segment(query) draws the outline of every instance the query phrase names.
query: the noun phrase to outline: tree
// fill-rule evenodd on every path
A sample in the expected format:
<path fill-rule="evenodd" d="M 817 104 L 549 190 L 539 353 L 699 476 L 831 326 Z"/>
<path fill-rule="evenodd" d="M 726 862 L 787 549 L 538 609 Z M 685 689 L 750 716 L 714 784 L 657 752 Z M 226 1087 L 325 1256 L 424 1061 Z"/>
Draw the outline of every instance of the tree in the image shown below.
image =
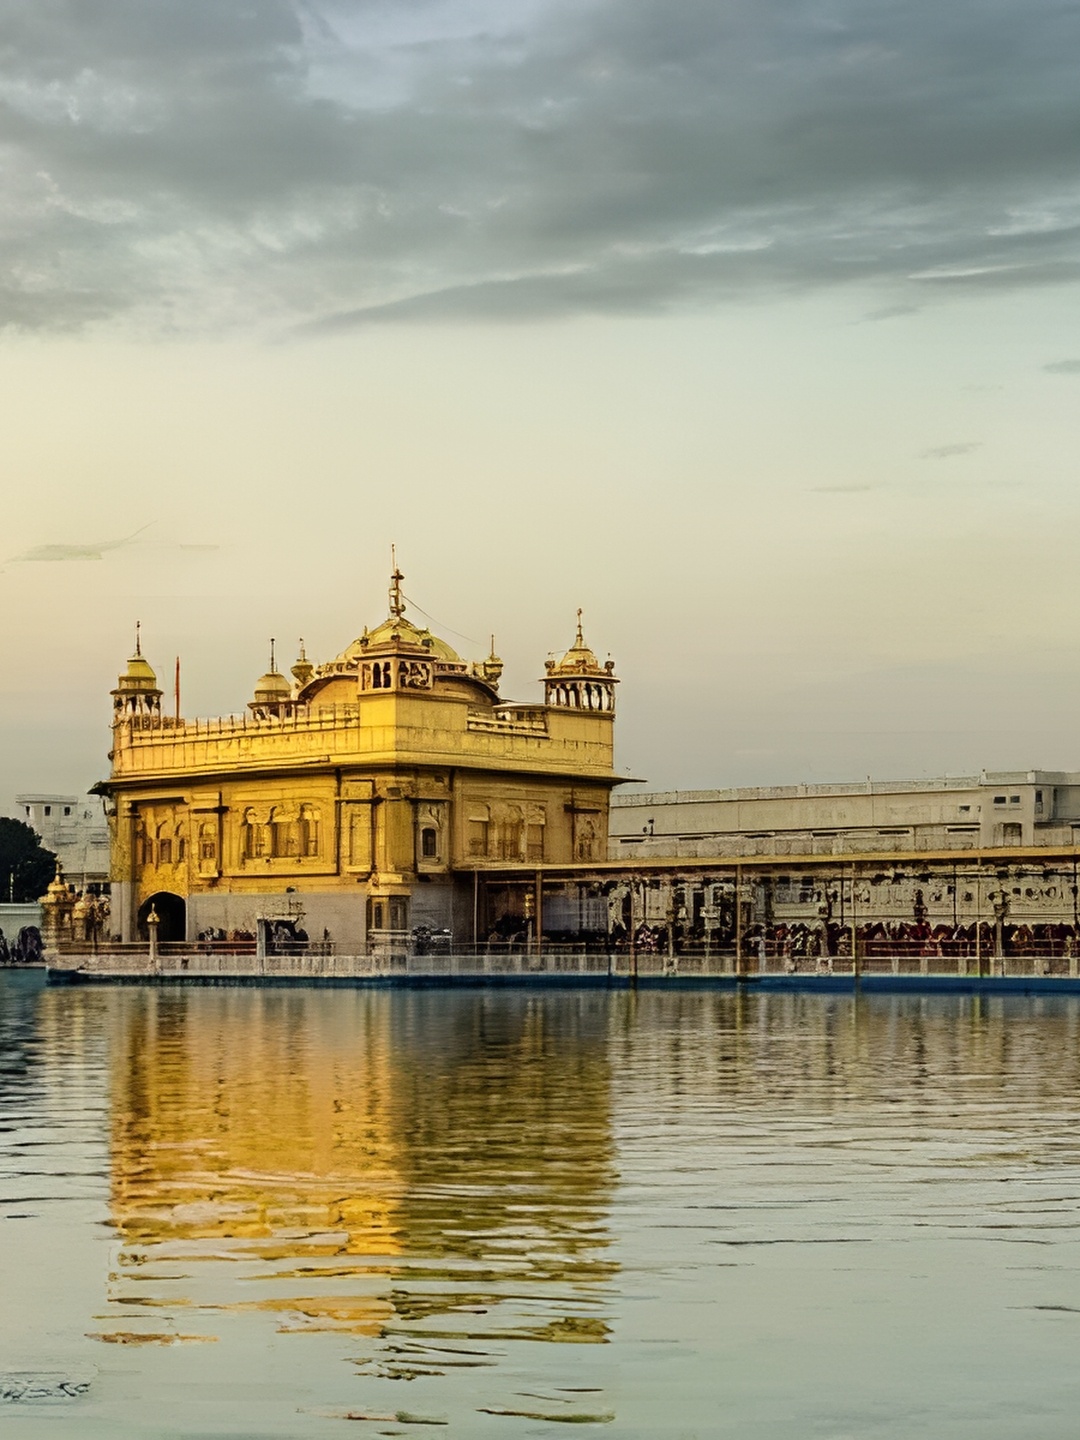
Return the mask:
<path fill-rule="evenodd" d="M 42 896 L 54 877 L 56 869 L 56 856 L 41 845 L 38 835 L 31 827 L 21 821 L 6 817 L 0 817 L 0 901 L 36 901 Z"/>

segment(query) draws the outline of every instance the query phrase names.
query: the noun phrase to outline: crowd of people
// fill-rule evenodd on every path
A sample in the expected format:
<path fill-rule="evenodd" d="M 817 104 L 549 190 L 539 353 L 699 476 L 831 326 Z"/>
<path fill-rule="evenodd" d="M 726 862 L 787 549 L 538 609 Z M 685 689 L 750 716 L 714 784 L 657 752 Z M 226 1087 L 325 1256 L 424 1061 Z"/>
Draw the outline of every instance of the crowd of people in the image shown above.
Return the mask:
<path fill-rule="evenodd" d="M 928 920 L 891 922 L 875 921 L 856 926 L 859 955 L 866 957 L 969 957 L 994 955 L 1069 958 L 1080 953 L 1080 939 L 1075 926 L 1063 923 L 1010 923 L 930 924 Z M 808 925 L 804 923 L 751 926 L 742 939 L 750 954 L 795 959 L 851 955 L 852 927 L 831 921 Z"/>
<path fill-rule="evenodd" d="M 32 925 L 20 928 L 13 940 L 9 942 L 0 929 L 0 965 L 11 965 L 15 966 L 36 965 L 42 963 L 43 948 L 40 928 Z"/>

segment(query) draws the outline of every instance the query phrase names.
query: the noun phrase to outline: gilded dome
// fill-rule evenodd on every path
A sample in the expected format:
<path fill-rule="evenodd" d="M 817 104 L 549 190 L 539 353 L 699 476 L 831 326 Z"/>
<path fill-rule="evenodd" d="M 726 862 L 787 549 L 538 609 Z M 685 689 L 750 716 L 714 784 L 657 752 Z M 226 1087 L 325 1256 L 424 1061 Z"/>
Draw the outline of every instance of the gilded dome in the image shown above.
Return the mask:
<path fill-rule="evenodd" d="M 290 701 L 292 697 L 292 687 L 288 679 L 281 673 L 277 671 L 275 653 L 275 639 L 270 640 L 270 668 L 256 682 L 252 706 L 275 704 Z"/>
<path fill-rule="evenodd" d="M 361 656 L 375 649 L 395 648 L 415 651 L 444 662 L 459 665 L 464 663 L 451 646 L 427 629 L 420 629 L 403 616 L 392 616 L 370 631 L 366 630 L 343 651 L 327 669 L 355 668 Z"/>
<path fill-rule="evenodd" d="M 427 629 L 420 629 L 403 616 L 392 616 L 366 635 L 367 644 L 363 648 L 392 644 L 417 646 L 438 659 L 451 663 L 462 663 L 461 658 L 447 643 Z"/>
<path fill-rule="evenodd" d="M 433 660 L 440 666 L 473 678 L 479 678 L 490 687 L 491 679 L 473 674 L 457 652 L 446 642 L 429 629 L 417 626 L 404 615 L 406 602 L 401 590 L 402 573 L 395 566 L 390 583 L 388 617 L 372 630 L 365 628 L 361 635 L 332 660 L 319 666 L 316 673 L 319 680 L 325 682 L 335 677 L 359 671 L 362 657 L 370 655 L 381 657 L 395 652 Z"/>
<path fill-rule="evenodd" d="M 254 695 L 256 702 L 276 702 L 291 698 L 292 688 L 286 677 L 278 671 L 269 671 L 260 677 L 256 683 Z"/>
<path fill-rule="evenodd" d="M 581 621 L 582 611 L 579 609 L 575 641 L 559 660 L 549 660 L 546 665 L 548 676 L 574 675 L 579 676 L 585 675 L 610 676 L 614 668 L 611 661 L 602 666 L 593 651 L 584 640 Z"/>
<path fill-rule="evenodd" d="M 142 688 L 146 686 L 155 687 L 157 683 L 155 672 L 138 650 L 128 661 L 125 673 L 120 676 L 120 684 L 128 688 Z"/>
<path fill-rule="evenodd" d="M 141 622 L 136 622 L 135 631 L 135 649 L 127 663 L 126 670 L 119 675 L 117 688 L 111 693 L 115 696 L 122 694 L 157 692 L 157 680 L 155 672 L 143 655 L 141 648 Z"/>

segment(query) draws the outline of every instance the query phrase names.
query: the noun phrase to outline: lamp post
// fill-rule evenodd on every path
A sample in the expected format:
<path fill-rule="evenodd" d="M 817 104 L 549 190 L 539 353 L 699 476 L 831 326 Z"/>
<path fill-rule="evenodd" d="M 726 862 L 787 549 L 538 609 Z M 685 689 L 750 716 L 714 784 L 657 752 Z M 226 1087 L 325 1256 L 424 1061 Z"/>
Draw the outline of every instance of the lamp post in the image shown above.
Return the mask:
<path fill-rule="evenodd" d="M 526 924 L 526 953 L 532 955 L 534 947 L 534 896 L 532 890 L 527 889 L 524 896 L 524 916 Z"/>
<path fill-rule="evenodd" d="M 1009 897 L 1004 888 L 997 892 L 997 898 L 993 900 L 995 947 L 994 959 L 998 962 L 998 970 L 1001 975 L 1005 974 L 1004 940 L 1004 925 L 1009 913 L 1010 905 Z"/>
<path fill-rule="evenodd" d="M 852 972 L 855 983 L 858 984 L 860 973 L 860 966 L 858 948 L 858 929 L 856 883 L 856 872 L 854 862 L 851 867 L 850 878 L 850 920 Z"/>
<path fill-rule="evenodd" d="M 149 941 L 149 961 L 152 969 L 158 970 L 160 966 L 158 943 L 158 934 L 160 919 L 152 903 L 151 908 L 147 916 L 147 922 Z"/>

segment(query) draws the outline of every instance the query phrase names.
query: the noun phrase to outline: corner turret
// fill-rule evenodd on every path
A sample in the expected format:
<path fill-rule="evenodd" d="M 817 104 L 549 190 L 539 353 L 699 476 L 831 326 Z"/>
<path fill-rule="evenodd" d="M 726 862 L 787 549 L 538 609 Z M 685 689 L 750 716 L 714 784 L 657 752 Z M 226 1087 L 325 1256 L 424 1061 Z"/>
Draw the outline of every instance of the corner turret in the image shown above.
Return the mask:
<path fill-rule="evenodd" d="M 602 665 L 584 639 L 582 625 L 582 612 L 577 610 L 577 627 L 574 643 L 560 659 L 551 658 L 545 663 L 545 703 L 551 707 L 613 713 L 615 706 L 615 685 L 619 682 L 614 674 L 614 663 L 610 658 Z"/>
<path fill-rule="evenodd" d="M 128 662 L 126 670 L 118 677 L 117 687 L 112 690 L 114 725 L 124 720 L 151 721 L 160 722 L 162 693 L 157 683 L 155 672 L 143 656 L 141 649 L 141 622 L 136 622 L 135 650 Z"/>
<path fill-rule="evenodd" d="M 291 712 L 293 707 L 292 688 L 287 678 L 276 669 L 275 640 L 270 638 L 270 668 L 256 683 L 253 699 L 249 703 L 248 707 L 257 718 L 281 717 Z"/>

